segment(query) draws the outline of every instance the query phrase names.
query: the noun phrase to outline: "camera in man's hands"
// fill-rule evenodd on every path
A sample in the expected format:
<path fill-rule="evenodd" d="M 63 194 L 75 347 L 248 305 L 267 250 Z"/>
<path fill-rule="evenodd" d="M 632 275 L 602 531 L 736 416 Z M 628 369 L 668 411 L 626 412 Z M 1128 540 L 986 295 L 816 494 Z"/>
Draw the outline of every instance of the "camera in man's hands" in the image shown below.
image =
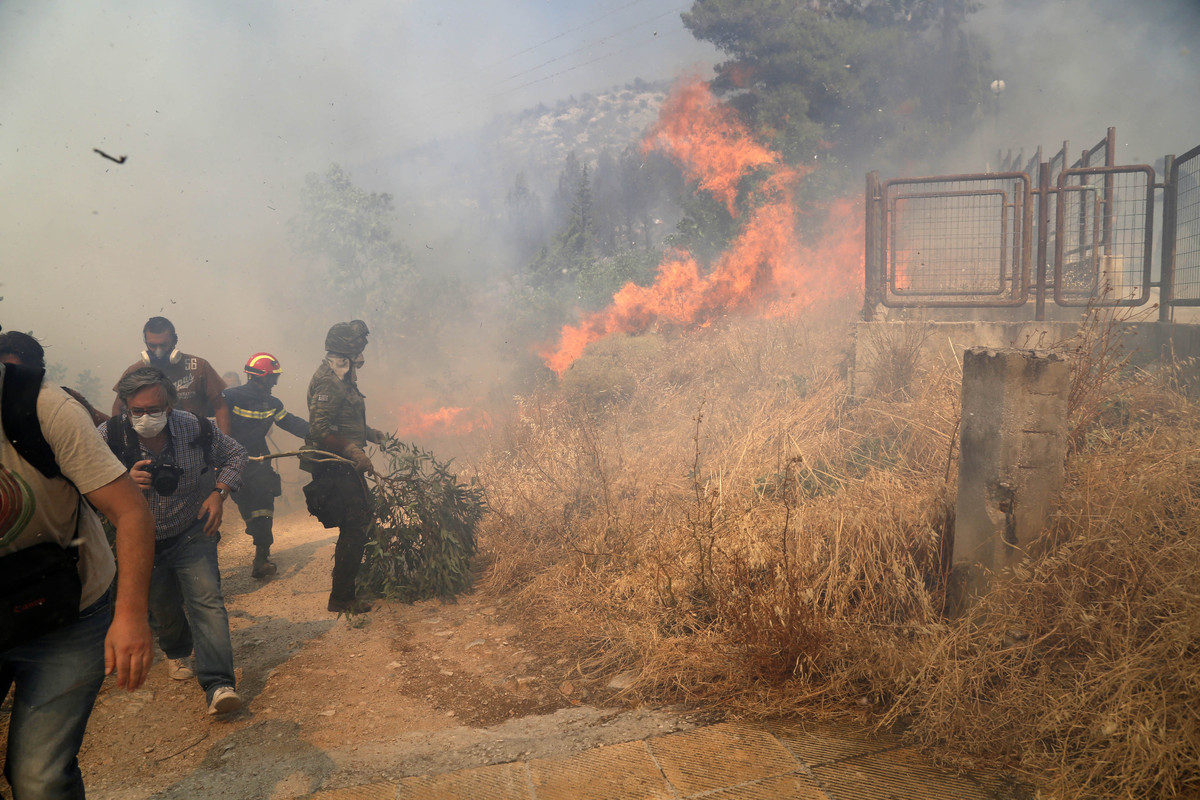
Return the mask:
<path fill-rule="evenodd" d="M 176 491 L 183 473 L 183 469 L 168 459 L 163 458 L 154 460 L 146 469 L 150 474 L 151 486 L 159 496 L 170 496 Z"/>

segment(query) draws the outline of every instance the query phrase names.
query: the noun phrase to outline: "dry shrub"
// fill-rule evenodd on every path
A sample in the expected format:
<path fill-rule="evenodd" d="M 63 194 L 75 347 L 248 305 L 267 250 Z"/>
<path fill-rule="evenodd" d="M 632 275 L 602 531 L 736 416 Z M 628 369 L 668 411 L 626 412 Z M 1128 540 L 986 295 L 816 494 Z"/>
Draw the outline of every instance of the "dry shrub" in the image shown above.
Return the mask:
<path fill-rule="evenodd" d="M 639 376 L 644 370 L 644 364 L 656 354 L 662 345 L 660 337 L 652 335 L 631 337 L 614 337 L 594 343 L 589 352 L 589 358 L 578 362 L 563 374 L 558 385 L 559 392 L 566 400 L 591 410 L 597 410 L 609 404 L 624 401 L 633 394 Z"/>
<path fill-rule="evenodd" d="M 933 376 L 912 388 L 912 399 L 851 402 L 841 376 L 848 342 L 848 325 L 834 318 L 784 322 L 735 322 L 686 337 L 667 338 L 618 411 L 549 390 L 524 399 L 520 419 L 500 435 L 479 469 L 495 513 L 480 536 L 494 563 L 485 580 L 515 592 L 555 643 L 577 654 L 577 671 L 600 679 L 630 668 L 639 674 L 630 696 L 663 699 L 720 699 L 761 714 L 794 708 L 800 697 L 884 697 L 876 679 L 900 653 L 887 642 L 935 619 L 941 606 L 938 585 L 949 493 L 946 484 L 951 435 L 957 423 L 957 386 L 952 376 Z"/>
<path fill-rule="evenodd" d="M 1083 404 L 1059 514 L 1025 565 L 964 619 L 945 619 L 942 585 L 955 488 L 954 444 L 959 416 L 958 376 L 932 370 L 892 395 L 852 399 L 839 372 L 849 342 L 846 318 L 830 317 L 796 322 L 731 322 L 687 336 L 664 337 L 619 405 L 566 398 L 552 387 L 523 399 L 519 419 L 496 435 L 489 454 L 476 464 L 494 512 L 481 526 L 481 546 L 492 558 L 485 582 L 508 593 L 528 624 L 569 659 L 573 682 L 599 691 L 618 672 L 634 675 L 626 700 L 709 702 L 732 714 L 767 715 L 869 707 L 886 723 L 904 719 L 918 738 L 949 758 L 1009 764 L 1062 797 L 1173 797 L 1200 790 L 1196 699 L 1200 694 L 1200 553 L 1196 483 L 1200 475 L 1200 420 L 1193 406 L 1155 376 L 1110 370 L 1104 360 L 1074 367 L 1104 376 L 1093 384 L 1119 403 Z"/>
<path fill-rule="evenodd" d="M 859 340 L 856 357 L 865 364 L 864 372 L 870 385 L 863 388 L 876 395 L 909 397 L 913 386 L 919 380 L 927 359 L 925 352 L 926 345 L 933 332 L 933 326 L 928 323 L 916 321 L 907 321 L 889 324 L 869 325 L 862 328 L 862 336 Z"/>
<path fill-rule="evenodd" d="M 1110 423 L 1115 412 L 1120 415 L 1126 402 L 1124 395 L 1141 383 L 1136 378 L 1131 381 L 1131 352 L 1127 349 L 1123 332 L 1127 326 L 1146 320 L 1154 309 L 1095 306 L 1089 306 L 1082 318 L 1077 332 L 1067 339 L 1049 344 L 1047 348 L 1065 353 L 1070 369 L 1070 381 L 1068 393 L 1068 440 L 1072 448 L 1079 447 L 1091 428 L 1107 418 Z"/>
<path fill-rule="evenodd" d="M 1121 433 L 1094 440 L 1071 459 L 1071 481 L 1055 524 L 1031 560 L 1004 579 L 960 624 L 939 627 L 926 641 L 922 668 L 893 709 L 892 716 L 911 715 L 914 733 L 926 742 L 950 743 L 956 750 L 979 757 L 1016 762 L 1060 797 L 1193 797 L 1200 788 L 1200 574 L 1200 436 L 1193 412 L 1179 398 L 1159 398 L 1160 403 L 1177 413 L 1152 414 Z"/>

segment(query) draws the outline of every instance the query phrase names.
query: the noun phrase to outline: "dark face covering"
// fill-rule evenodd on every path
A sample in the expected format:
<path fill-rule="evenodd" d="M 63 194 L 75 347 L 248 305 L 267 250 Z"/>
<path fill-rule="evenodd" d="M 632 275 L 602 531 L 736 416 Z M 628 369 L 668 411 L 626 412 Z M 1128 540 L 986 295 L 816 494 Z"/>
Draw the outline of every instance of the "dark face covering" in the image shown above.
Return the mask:
<path fill-rule="evenodd" d="M 153 342 L 145 341 L 146 351 L 149 357 L 150 365 L 160 369 L 164 368 L 170 364 L 170 355 L 175 348 L 176 342 L 173 337 L 161 337 L 166 338 L 166 342 L 161 340 Z M 154 339 L 159 340 L 160 336 L 156 335 Z"/>
<path fill-rule="evenodd" d="M 147 346 L 147 351 L 150 361 L 150 365 L 161 369 L 169 364 L 169 356 L 172 349 L 170 346 L 152 347 Z"/>

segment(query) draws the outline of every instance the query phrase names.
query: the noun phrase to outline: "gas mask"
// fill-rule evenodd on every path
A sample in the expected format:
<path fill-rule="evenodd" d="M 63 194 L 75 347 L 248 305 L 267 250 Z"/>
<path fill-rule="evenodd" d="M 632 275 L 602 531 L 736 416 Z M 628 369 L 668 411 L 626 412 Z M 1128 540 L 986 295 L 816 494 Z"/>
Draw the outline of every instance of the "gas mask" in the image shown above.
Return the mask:
<path fill-rule="evenodd" d="M 339 380 L 344 379 L 350 372 L 354 366 L 352 362 L 349 358 L 330 353 L 326 355 L 326 362 Z"/>
<path fill-rule="evenodd" d="M 182 354 L 176 349 L 174 344 L 168 345 L 147 346 L 142 355 L 143 362 L 151 366 L 162 368 L 180 361 Z"/>

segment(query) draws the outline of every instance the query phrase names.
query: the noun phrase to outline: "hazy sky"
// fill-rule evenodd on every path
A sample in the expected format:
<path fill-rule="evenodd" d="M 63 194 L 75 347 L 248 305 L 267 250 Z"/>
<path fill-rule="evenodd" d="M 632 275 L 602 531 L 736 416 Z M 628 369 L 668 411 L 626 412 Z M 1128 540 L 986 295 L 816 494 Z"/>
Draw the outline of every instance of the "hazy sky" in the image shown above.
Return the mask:
<path fill-rule="evenodd" d="M 1047 159 L 1069 139 L 1072 158 L 1101 140 L 1110 126 L 1116 127 L 1118 164 L 1152 163 L 1167 153 L 1179 154 L 1200 143 L 1200 0 L 983 0 L 980 11 L 971 17 L 971 28 L 991 45 L 995 76 L 1007 85 L 996 103 L 985 110 L 986 121 L 971 146 L 993 157 L 997 149 L 1025 150 L 1026 161 L 1040 144 Z"/>
<path fill-rule="evenodd" d="M 181 328 L 182 345 L 230 369 L 256 349 L 289 349 L 244 315 L 267 306 L 268 319 L 286 303 L 290 272 L 283 234 L 289 209 L 304 175 L 336 161 L 349 166 L 392 155 L 445 133 L 481 125 L 494 114 L 642 78 L 662 79 L 711 60 L 715 51 L 689 37 L 679 19 L 684 0 L 346 0 L 318 2 L 200 0 L 99 2 L 0 0 L 0 242 L 0 325 L 34 331 L 56 347 L 51 358 L 114 377 L 139 349 L 141 324 L 150 314 L 165 313 Z M 327 322 L 318 322 L 311 342 L 291 343 L 313 361 Z M 93 153 L 93 147 L 128 159 L 120 166 Z"/>
<path fill-rule="evenodd" d="M 312 320 L 306 335 L 278 342 L 278 318 L 294 312 L 286 223 L 303 176 L 337 161 L 349 167 L 388 157 L 439 136 L 480 125 L 496 114 L 644 78 L 669 78 L 714 60 L 712 47 L 695 42 L 678 21 L 686 0 L 255 0 L 0 1 L 0 320 L 4 327 L 35 331 L 53 346 L 49 356 L 75 370 L 90 368 L 110 381 L 140 350 L 140 325 L 160 312 L 177 321 L 184 346 L 230 370 L 255 350 L 273 350 L 306 381 L 330 320 Z M 972 26 L 990 42 L 1006 91 L 965 158 L 979 167 L 998 147 L 1088 147 L 1117 125 L 1123 161 L 1147 161 L 1200 144 L 1200 47 L 1195 0 L 985 0 Z M 98 156 L 93 147 L 128 160 L 120 165 Z"/>

